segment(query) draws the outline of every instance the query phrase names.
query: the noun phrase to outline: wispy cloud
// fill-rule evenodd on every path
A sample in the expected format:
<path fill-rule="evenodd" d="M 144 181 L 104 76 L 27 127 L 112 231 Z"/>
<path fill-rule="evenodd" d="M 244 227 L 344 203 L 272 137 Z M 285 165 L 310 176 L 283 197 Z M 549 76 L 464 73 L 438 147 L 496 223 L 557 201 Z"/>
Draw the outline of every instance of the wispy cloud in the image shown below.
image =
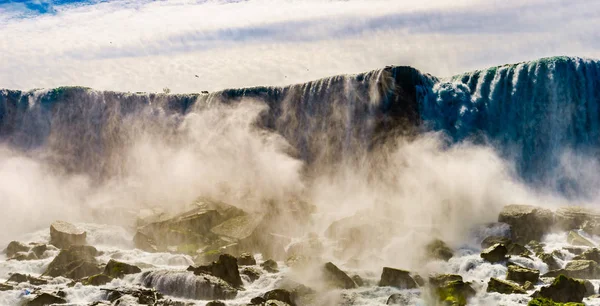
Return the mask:
<path fill-rule="evenodd" d="M 100 89 L 157 91 L 166 86 L 177 92 L 195 92 L 230 87 L 261 85 L 279 85 L 303 81 L 335 74 L 360 72 L 393 64 L 414 66 L 424 71 L 443 76 L 475 68 L 559 54 L 600 57 L 600 35 L 596 32 L 600 18 L 600 3 L 580 0 L 520 1 L 485 1 L 481 0 L 435 1 L 370 0 L 330 1 L 305 0 L 191 1 L 46 1 L 52 12 L 23 15 L 14 13 L 22 3 L 0 4 L 0 87 L 17 88 L 52 87 L 62 85 L 83 85 Z"/>

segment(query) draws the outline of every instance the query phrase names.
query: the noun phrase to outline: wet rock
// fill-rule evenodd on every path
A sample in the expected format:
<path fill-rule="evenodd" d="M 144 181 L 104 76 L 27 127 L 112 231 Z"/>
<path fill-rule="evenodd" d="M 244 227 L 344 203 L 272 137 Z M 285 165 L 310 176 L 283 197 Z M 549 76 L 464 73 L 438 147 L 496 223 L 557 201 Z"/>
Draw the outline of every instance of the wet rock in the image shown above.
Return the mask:
<path fill-rule="evenodd" d="M 324 265 L 324 275 L 326 280 L 329 285 L 335 288 L 346 289 L 352 289 L 357 287 L 356 283 L 344 272 L 332 263 L 329 262 Z"/>
<path fill-rule="evenodd" d="M 453 257 L 454 253 L 452 249 L 444 242 L 438 239 L 433 240 L 433 241 L 426 245 L 425 250 L 426 248 L 426 253 L 428 258 L 446 261 Z"/>
<path fill-rule="evenodd" d="M 529 281 L 533 284 L 538 283 L 540 273 L 539 270 L 530 269 L 522 267 L 514 266 L 508 266 L 508 269 L 506 279 L 509 280 L 514 281 L 520 284 L 523 284 Z"/>
<path fill-rule="evenodd" d="M 141 272 L 140 268 L 136 266 L 110 259 L 106 266 L 105 265 L 104 274 L 109 276 L 113 278 L 121 278 L 128 274 L 136 274 Z"/>
<path fill-rule="evenodd" d="M 595 262 L 600 264 L 600 250 L 596 249 L 598 248 L 594 248 L 589 250 L 588 250 L 574 257 L 573 260 L 590 260 L 595 261 Z"/>
<path fill-rule="evenodd" d="M 492 277 L 488 283 L 487 292 L 496 292 L 504 294 L 524 294 L 527 292 L 523 289 L 517 284 L 495 278 Z"/>
<path fill-rule="evenodd" d="M 220 301 L 211 301 L 206 304 L 206 306 L 226 306 L 226 304 Z"/>
<path fill-rule="evenodd" d="M 263 297 L 266 301 L 273 300 L 280 301 L 292 306 L 295 306 L 295 303 L 293 301 L 292 294 L 288 290 L 280 289 L 276 289 L 266 292 L 263 296 Z"/>
<path fill-rule="evenodd" d="M 253 255 L 252 255 L 248 253 L 242 253 L 238 258 L 238 265 L 243 266 L 249 266 L 256 265 L 257 263 Z"/>
<path fill-rule="evenodd" d="M 502 244 L 496 244 L 482 251 L 480 255 L 483 259 L 491 263 L 496 263 L 501 262 L 507 259 L 507 255 L 508 251 L 506 247 Z"/>
<path fill-rule="evenodd" d="M 531 300 L 527 305 L 530 306 L 586 306 L 582 303 L 566 303 L 568 304 L 561 303 L 557 303 L 551 300 L 552 299 L 539 298 L 539 297 Z"/>
<path fill-rule="evenodd" d="M 600 221 L 600 213 L 596 211 L 589 208 L 580 207 L 576 206 L 570 206 L 566 207 L 562 207 L 556 210 L 555 215 L 555 224 L 558 229 L 563 231 L 572 230 L 577 230 L 582 228 L 586 222 L 591 221 Z"/>
<path fill-rule="evenodd" d="M 567 277 L 563 275 L 559 275 L 554 281 L 551 285 L 547 286 L 541 288 L 539 292 L 539 297 L 550 299 L 556 302 L 565 303 L 570 302 L 574 302 L 581 303 L 586 293 L 586 289 L 585 284 L 581 281 L 576 280 L 572 278 Z"/>
<path fill-rule="evenodd" d="M 596 245 L 595 244 L 574 231 L 570 231 L 567 238 L 568 243 L 569 243 L 576 246 L 582 246 L 593 247 Z"/>
<path fill-rule="evenodd" d="M 183 298 L 203 300 L 226 300 L 235 298 L 237 294 L 237 290 L 228 283 L 217 277 L 206 274 L 197 275 L 191 272 L 183 271 L 157 270 L 159 271 L 149 271 L 143 272 L 140 276 L 142 285 L 148 288 L 153 288 L 163 294 Z"/>
<path fill-rule="evenodd" d="M 27 306 L 42 306 L 58 304 L 66 304 L 67 302 L 65 299 L 53 294 L 47 293 L 45 293 L 45 292 L 38 295 L 32 300 L 26 303 Z"/>
<path fill-rule="evenodd" d="M 440 302 L 449 304 L 455 306 L 463 306 L 467 305 L 468 299 L 475 295 L 476 291 L 472 288 L 470 284 L 462 281 L 452 281 L 447 283 L 443 286 L 436 289 L 435 291 L 437 295 Z"/>
<path fill-rule="evenodd" d="M 529 291 L 535 289 L 534 284 L 531 282 L 527 281 L 523 284 L 522 288 L 527 291 Z"/>
<path fill-rule="evenodd" d="M 392 294 L 388 299 L 387 298 L 386 305 L 409 305 L 410 303 L 410 297 L 408 297 L 402 294 L 396 293 L 394 294 Z"/>
<path fill-rule="evenodd" d="M 488 248 L 494 245 L 500 243 L 498 244 L 508 245 L 513 242 L 508 237 L 502 236 L 487 236 L 481 243 L 481 248 L 484 249 Z"/>
<path fill-rule="evenodd" d="M 151 237 L 139 231 L 138 230 L 134 236 L 133 241 L 135 248 L 139 249 L 146 252 L 157 252 L 158 250 L 157 244 L 155 240 Z"/>
<path fill-rule="evenodd" d="M 7 291 L 12 290 L 15 288 L 12 285 L 4 283 L 0 283 L 0 292 L 3 291 Z"/>
<path fill-rule="evenodd" d="M 262 297 L 255 297 L 250 300 L 250 304 L 248 305 L 265 305 L 263 304 L 267 301 Z"/>
<path fill-rule="evenodd" d="M 259 279 L 261 274 L 259 270 L 255 268 L 251 267 L 247 267 L 242 269 L 241 274 L 244 275 L 248 276 L 248 277 L 251 283 Z"/>
<path fill-rule="evenodd" d="M 23 261 L 34 260 L 38 259 L 36 255 L 34 253 L 30 252 L 29 253 L 23 252 L 18 252 L 11 258 L 9 260 Z"/>
<path fill-rule="evenodd" d="M 8 258 L 12 258 L 14 256 L 18 253 L 23 252 L 27 253 L 30 249 L 30 247 L 20 242 L 16 241 L 13 241 L 9 243 L 4 252 L 6 253 L 6 257 Z"/>
<path fill-rule="evenodd" d="M 516 243 L 511 243 L 505 246 L 507 246 L 508 255 L 513 255 L 525 257 L 528 257 L 533 254 L 524 246 L 520 244 Z"/>
<path fill-rule="evenodd" d="M 354 275 L 351 277 L 355 284 L 359 287 L 363 287 L 365 284 L 364 280 L 358 275 Z M 415 279 L 417 282 L 417 283 L 419 282 Z"/>
<path fill-rule="evenodd" d="M 537 255 L 537 257 L 545 263 L 547 264 L 549 270 L 553 270 L 560 269 L 560 265 L 557 261 L 555 257 L 551 254 L 547 253 L 542 253 Z"/>
<path fill-rule="evenodd" d="M 444 287 L 445 286 L 451 282 L 456 281 L 463 281 L 463 280 L 462 276 L 454 274 L 440 274 L 436 275 L 433 275 L 429 276 L 429 283 L 431 287 L 436 288 Z"/>
<path fill-rule="evenodd" d="M 162 294 L 153 289 L 136 288 L 134 289 L 128 288 L 110 289 L 106 289 L 100 289 L 106 292 L 106 299 L 115 305 L 120 305 L 124 298 L 128 296 L 135 298 L 139 304 L 148 305 L 155 305 L 159 300 L 163 298 Z M 129 305 L 126 302 L 125 305 Z"/>
<path fill-rule="evenodd" d="M 82 245 L 72 245 L 71 247 L 61 250 L 60 252 L 49 265 L 44 275 L 55 277 L 62 276 L 73 279 L 80 279 L 101 273 L 101 271 L 95 258 L 98 253 L 94 247 Z"/>
<path fill-rule="evenodd" d="M 36 244 L 31 248 L 31 252 L 36 255 L 36 257 L 40 259 L 47 258 L 46 251 L 50 250 L 51 249 L 56 249 L 53 247 L 49 246 L 45 244 Z"/>
<path fill-rule="evenodd" d="M 580 255 L 584 253 L 584 252 L 588 249 L 584 247 L 563 247 L 563 250 L 565 250 L 575 255 Z"/>
<path fill-rule="evenodd" d="M 564 269 L 553 270 L 545 274 L 544 277 L 559 276 L 557 275 L 563 274 L 568 277 L 574 278 L 585 279 L 600 279 L 600 269 L 599 265 L 595 262 L 590 260 L 575 260 L 568 263 L 567 264 Z"/>
<path fill-rule="evenodd" d="M 524 244 L 532 240 L 541 240 L 542 236 L 548 232 L 553 223 L 554 216 L 550 210 L 528 205 L 506 205 L 498 216 L 498 221 L 509 224 L 511 228 L 511 240 L 517 243 Z"/>
<path fill-rule="evenodd" d="M 576 280 L 581 281 L 583 282 L 586 289 L 586 291 L 584 295 L 584 297 L 588 297 L 593 295 L 596 294 L 595 288 L 593 284 L 588 280 L 584 280 L 578 279 Z"/>
<path fill-rule="evenodd" d="M 279 272 L 278 267 L 278 263 L 273 260 L 269 259 L 259 265 L 263 268 L 263 269 L 270 273 L 277 273 Z"/>
<path fill-rule="evenodd" d="M 533 250 L 533 251 L 536 255 L 539 254 L 544 253 L 544 250 L 545 244 L 539 242 L 535 240 L 531 240 L 526 246 Z"/>
<path fill-rule="evenodd" d="M 379 282 L 379 286 L 388 286 L 395 287 L 401 289 L 407 289 L 418 288 L 417 284 L 408 271 L 402 270 L 386 267 L 384 267 L 382 272 L 380 281 Z"/>
<path fill-rule="evenodd" d="M 193 267 L 188 268 L 188 271 L 193 271 L 195 275 L 207 274 L 215 276 L 222 279 L 233 286 L 239 288 L 243 285 L 239 272 L 237 261 L 235 257 L 228 254 L 224 254 L 219 257 L 219 260 L 208 265 Z"/>
<path fill-rule="evenodd" d="M 50 227 L 50 244 L 51 244 L 61 249 L 67 248 L 73 245 L 86 245 L 86 232 L 72 224 L 64 221 L 55 221 Z"/>
<path fill-rule="evenodd" d="M 8 279 L 7 282 L 21 283 L 26 282 L 34 286 L 39 286 L 48 284 L 49 280 L 47 279 L 35 277 L 34 276 L 17 273 L 13 273 Z"/>
<path fill-rule="evenodd" d="M 104 285 L 112 281 L 113 277 L 103 274 L 98 274 L 89 277 L 84 281 L 83 282 L 84 285 L 99 286 Z"/>

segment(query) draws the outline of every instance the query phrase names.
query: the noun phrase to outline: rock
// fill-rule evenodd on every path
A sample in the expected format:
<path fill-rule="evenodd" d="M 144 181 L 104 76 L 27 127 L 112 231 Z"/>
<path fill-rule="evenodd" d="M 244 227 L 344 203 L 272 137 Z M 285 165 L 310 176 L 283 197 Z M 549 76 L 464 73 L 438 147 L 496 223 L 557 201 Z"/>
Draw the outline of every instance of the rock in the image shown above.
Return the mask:
<path fill-rule="evenodd" d="M 278 263 L 273 260 L 269 259 L 259 265 L 263 268 L 263 269 L 270 273 L 277 273 L 279 272 L 278 267 Z"/>
<path fill-rule="evenodd" d="M 346 289 L 352 289 L 357 287 L 356 283 L 344 272 L 332 263 L 329 262 L 324 265 L 324 275 L 326 280 L 329 285 L 335 288 Z"/>
<path fill-rule="evenodd" d="M 453 257 L 454 253 L 452 249 L 444 242 L 438 239 L 436 239 L 431 242 L 425 247 L 428 258 L 441 260 L 446 261 Z"/>
<path fill-rule="evenodd" d="M 527 291 L 535 289 L 534 284 L 531 282 L 527 281 L 523 284 L 522 288 Z"/>
<path fill-rule="evenodd" d="M 408 271 L 390 268 L 388 267 L 384 267 L 382 273 L 381 278 L 379 282 L 379 286 L 388 286 L 395 287 L 399 289 L 409 289 L 418 288 L 417 284 Z"/>
<path fill-rule="evenodd" d="M 600 221 L 600 213 L 589 208 L 580 207 L 574 206 L 569 206 L 567 207 L 562 207 L 556 210 L 555 215 L 555 224 L 558 229 L 564 231 L 573 230 L 577 230 L 582 228 L 586 222 L 591 221 Z"/>
<path fill-rule="evenodd" d="M 487 292 L 496 292 L 504 294 L 524 294 L 527 292 L 523 289 L 517 284 L 502 280 L 495 278 L 492 277 L 488 283 Z"/>
<path fill-rule="evenodd" d="M 182 298 L 204 300 L 226 300 L 235 298 L 237 294 L 237 290 L 228 283 L 221 279 L 212 275 L 204 274 L 197 275 L 197 274 L 185 271 L 159 270 L 154 271 L 145 271 L 141 273 L 140 277 L 142 285 L 149 288 L 153 288 L 163 294 Z"/>
<path fill-rule="evenodd" d="M 576 280 L 572 278 L 567 277 L 563 275 L 559 275 L 554 281 L 551 285 L 547 286 L 541 288 L 539 292 L 539 297 L 550 299 L 556 302 L 565 303 L 570 302 L 574 302 L 581 303 L 585 295 L 586 290 L 585 284 L 581 281 Z"/>
<path fill-rule="evenodd" d="M 129 296 L 137 299 L 137 303 L 145 305 L 155 305 L 163 296 L 162 294 L 153 289 L 136 288 L 134 289 L 129 288 L 109 289 L 102 288 L 101 290 L 106 292 L 106 299 L 112 303 L 112 305 L 121 305 L 124 298 Z M 129 306 L 130 302 L 127 299 L 124 304 Z"/>
<path fill-rule="evenodd" d="M 95 258 L 98 253 L 94 247 L 82 245 L 72 245 L 71 247 L 61 250 L 60 252 L 49 265 L 44 275 L 52 276 L 53 277 L 62 276 L 73 279 L 79 279 L 102 273 Z"/>
<path fill-rule="evenodd" d="M 18 273 L 14 273 L 8 278 L 7 282 L 21 283 L 26 282 L 34 286 L 39 286 L 48 284 L 49 279 L 48 281 L 47 279 L 34 277 L 30 275 L 26 275 Z"/>
<path fill-rule="evenodd" d="M 429 276 L 429 283 L 431 287 L 436 288 L 444 287 L 445 286 L 451 282 L 456 281 L 463 281 L 463 280 L 462 276 L 454 274 L 437 274 L 439 275 L 435 275 Z"/>
<path fill-rule="evenodd" d="M 354 275 L 351 277 L 355 284 L 359 287 L 365 286 L 365 283 L 363 279 L 358 275 Z M 419 283 L 416 279 L 414 280 L 418 282 L 416 283 Z"/>
<path fill-rule="evenodd" d="M 47 257 L 49 257 L 45 255 L 46 251 L 50 249 L 54 249 L 52 246 L 52 248 L 45 244 L 36 244 L 31 248 L 31 252 L 35 254 L 37 258 L 42 259 Z"/>
<path fill-rule="evenodd" d="M 251 267 L 247 267 L 242 269 L 241 274 L 244 275 L 248 276 L 248 277 L 251 283 L 259 279 L 261 274 L 256 268 Z"/>
<path fill-rule="evenodd" d="M 588 297 L 593 295 L 596 294 L 595 288 L 593 284 L 588 280 L 584 280 L 578 279 L 576 280 L 581 281 L 583 282 L 586 289 L 586 291 L 584 295 L 584 297 Z"/>
<path fill-rule="evenodd" d="M 149 236 L 139 231 L 138 230 L 134 236 L 133 240 L 135 248 L 139 249 L 146 252 L 156 252 L 158 251 L 157 244 L 155 240 Z"/>
<path fill-rule="evenodd" d="M 506 260 L 507 258 L 506 256 L 508 252 L 507 248 L 502 244 L 496 244 L 482 251 L 480 255 L 483 259 L 491 263 L 497 263 Z"/>
<path fill-rule="evenodd" d="M 595 261 L 595 262 L 600 264 L 600 251 L 596 248 L 592 248 L 574 257 L 573 260 L 590 260 Z"/>
<path fill-rule="evenodd" d="M 222 279 L 231 285 L 237 288 L 241 288 L 243 285 L 239 272 L 238 268 L 237 259 L 229 254 L 224 254 L 219 257 L 219 260 L 209 265 L 188 268 L 188 271 L 193 271 L 197 275 L 204 274 L 208 274 Z"/>
<path fill-rule="evenodd" d="M 33 300 L 30 301 L 25 305 L 30 306 L 42 306 L 58 304 L 66 304 L 67 302 L 65 299 L 55 295 L 48 293 L 44 292 L 36 296 Z"/>
<path fill-rule="evenodd" d="M 85 285 L 100 286 L 110 282 L 113 280 L 113 277 L 103 274 L 99 274 L 88 277 L 83 283 Z"/>
<path fill-rule="evenodd" d="M 255 259 L 251 254 L 247 253 L 242 253 L 238 258 L 238 265 L 243 266 L 249 266 L 256 265 L 257 263 Z"/>
<path fill-rule="evenodd" d="M 4 252 L 6 253 L 6 257 L 8 258 L 12 258 L 14 256 L 18 253 L 23 252 L 29 252 L 30 248 L 30 247 L 20 242 L 16 241 L 13 241 L 9 243 Z"/>
<path fill-rule="evenodd" d="M 410 305 L 410 298 L 402 294 L 396 293 L 394 294 L 392 294 L 388 299 L 387 298 L 386 305 Z"/>
<path fill-rule="evenodd" d="M 12 285 L 4 283 L 0 283 L 0 292 L 3 291 L 7 291 L 14 290 L 14 287 Z"/>
<path fill-rule="evenodd" d="M 568 263 L 567 264 L 564 269 L 553 270 L 545 274 L 544 277 L 559 276 L 557 275 L 563 274 L 568 277 L 574 278 L 585 279 L 600 279 L 600 269 L 599 265 L 595 262 L 590 260 L 575 260 Z"/>
<path fill-rule="evenodd" d="M 526 246 L 530 248 L 531 248 L 536 255 L 539 254 L 544 253 L 544 250 L 545 244 L 539 242 L 534 240 L 531 240 Z"/>
<path fill-rule="evenodd" d="M 113 278 L 121 278 L 128 274 L 136 274 L 141 272 L 140 268 L 136 266 L 121 262 L 110 259 L 106 266 L 105 265 L 104 274 Z"/>
<path fill-rule="evenodd" d="M 593 247 L 596 245 L 590 241 L 574 231 L 570 231 L 567 238 L 568 243 L 573 244 L 571 245 L 582 246 Z"/>
<path fill-rule="evenodd" d="M 542 253 L 537 255 L 540 260 L 541 260 L 548 265 L 548 269 L 551 270 L 561 269 L 560 268 L 560 264 L 557 262 L 555 257 L 551 254 L 546 253 Z"/>
<path fill-rule="evenodd" d="M 585 221 L 582 227 L 582 230 L 586 233 L 590 235 L 596 235 L 596 236 L 600 235 L 600 221 L 596 220 L 587 220 L 589 221 Z"/>
<path fill-rule="evenodd" d="M 505 246 L 507 246 L 508 255 L 513 255 L 525 257 L 528 257 L 533 254 L 524 246 L 520 244 L 516 243 L 511 243 Z"/>
<path fill-rule="evenodd" d="M 67 248 L 73 245 L 86 245 L 86 232 L 72 224 L 64 221 L 55 221 L 50 227 L 50 244 L 51 244 L 61 249 Z"/>
<path fill-rule="evenodd" d="M 541 298 L 534 298 L 526 305 L 531 306 L 586 306 L 582 303 L 565 303 L 567 304 L 561 303 L 557 303 L 549 299 Z"/>
<path fill-rule="evenodd" d="M 523 284 L 529 281 L 533 284 L 535 284 L 538 282 L 540 273 L 539 270 L 530 269 L 522 267 L 514 266 L 508 266 L 508 269 L 506 279 L 509 280 L 514 281 L 520 284 Z"/>
<path fill-rule="evenodd" d="M 451 281 L 440 287 L 435 290 L 440 301 L 454 306 L 466 306 L 468 299 L 475 295 L 477 293 L 469 284 L 462 281 Z"/>
<path fill-rule="evenodd" d="M 481 243 L 481 248 L 484 249 L 488 248 L 494 245 L 500 243 L 498 244 L 508 245 L 512 243 L 512 242 L 508 237 L 500 236 L 487 236 Z"/>
<path fill-rule="evenodd" d="M 524 244 L 532 240 L 541 240 L 542 236 L 548 232 L 553 223 L 554 216 L 550 210 L 528 205 L 506 205 L 498 216 L 498 221 L 509 224 L 511 228 L 511 238 L 513 242 Z"/>
<path fill-rule="evenodd" d="M 38 259 L 36 255 L 34 253 L 30 252 L 29 253 L 23 252 L 18 252 L 11 258 L 9 260 L 25 261 L 30 260 L 34 260 Z"/>
<path fill-rule="evenodd" d="M 588 249 L 584 247 L 563 247 L 563 250 L 565 250 L 575 255 L 580 255 L 584 253 L 584 252 Z"/>
<path fill-rule="evenodd" d="M 226 306 L 226 304 L 220 301 L 211 301 L 206 304 L 206 306 Z"/>
<path fill-rule="evenodd" d="M 276 289 L 266 292 L 263 296 L 263 297 L 266 301 L 273 300 L 280 301 L 292 306 L 295 306 L 295 303 L 293 302 L 292 295 L 288 290 L 280 289 Z"/>

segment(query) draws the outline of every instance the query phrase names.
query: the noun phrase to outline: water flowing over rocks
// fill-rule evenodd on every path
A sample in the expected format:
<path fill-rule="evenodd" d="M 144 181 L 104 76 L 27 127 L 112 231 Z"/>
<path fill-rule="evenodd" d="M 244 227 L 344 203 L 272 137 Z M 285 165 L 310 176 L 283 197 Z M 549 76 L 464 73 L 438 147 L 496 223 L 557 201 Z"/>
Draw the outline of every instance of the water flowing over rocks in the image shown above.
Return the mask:
<path fill-rule="evenodd" d="M 146 287 L 155 289 L 161 293 L 167 295 L 178 297 L 202 300 L 224 300 L 236 298 L 237 290 L 226 282 L 216 277 L 207 274 L 197 275 L 191 272 L 183 271 L 172 271 L 167 270 L 163 271 L 153 271 L 143 272 L 141 275 L 142 284 Z"/>

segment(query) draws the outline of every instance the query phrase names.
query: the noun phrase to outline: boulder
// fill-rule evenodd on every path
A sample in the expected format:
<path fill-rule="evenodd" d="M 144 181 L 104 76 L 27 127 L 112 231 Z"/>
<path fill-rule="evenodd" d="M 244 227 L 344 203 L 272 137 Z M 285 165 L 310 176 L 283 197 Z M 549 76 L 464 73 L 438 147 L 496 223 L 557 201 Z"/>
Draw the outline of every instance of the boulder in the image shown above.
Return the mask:
<path fill-rule="evenodd" d="M 595 262 L 600 264 L 600 252 L 597 248 L 593 248 L 588 250 L 587 250 L 580 254 L 574 257 L 573 260 L 590 260 L 595 261 Z"/>
<path fill-rule="evenodd" d="M 429 283 L 431 287 L 436 288 L 444 287 L 445 286 L 451 282 L 456 281 L 463 281 L 463 280 L 462 276 L 454 274 L 440 274 L 436 275 L 433 275 L 429 276 Z"/>
<path fill-rule="evenodd" d="M 248 253 L 242 253 L 238 258 L 238 265 L 243 266 L 250 266 L 255 265 L 257 264 L 256 260 L 253 255 L 252 255 Z"/>
<path fill-rule="evenodd" d="M 555 277 L 561 274 L 563 274 L 568 277 L 574 278 L 585 279 L 600 279 L 600 269 L 599 265 L 595 262 L 590 260 L 575 260 L 568 263 L 567 264 L 564 269 L 553 270 L 545 274 L 544 277 Z"/>
<path fill-rule="evenodd" d="M 600 212 L 594 210 L 590 208 L 581 207 L 575 206 L 570 206 L 566 207 L 561 207 L 554 212 L 555 220 L 555 224 L 558 229 L 564 231 L 573 230 L 577 230 L 582 228 L 586 222 L 593 221 L 600 221 Z"/>
<path fill-rule="evenodd" d="M 500 243 L 498 244 L 508 245 L 512 243 L 512 242 L 509 237 L 501 236 L 487 236 L 481 243 L 481 248 L 484 249 L 488 248 L 494 245 Z"/>
<path fill-rule="evenodd" d="M 7 291 L 14 290 L 14 287 L 12 285 L 4 283 L 0 283 L 0 292 L 3 291 Z"/>
<path fill-rule="evenodd" d="M 51 244 L 61 249 L 67 248 L 73 245 L 86 245 L 86 232 L 72 224 L 64 221 L 56 221 L 50 225 L 50 244 Z"/>
<path fill-rule="evenodd" d="M 99 274 L 88 277 L 83 283 L 84 285 L 99 286 L 104 285 L 111 282 L 113 279 L 113 277 L 103 274 Z"/>
<path fill-rule="evenodd" d="M 488 283 L 487 292 L 495 292 L 505 294 L 524 294 L 527 292 L 517 284 L 495 278 L 492 277 Z"/>
<path fill-rule="evenodd" d="M 380 281 L 379 282 L 379 286 L 388 286 L 395 287 L 399 289 L 409 289 L 418 288 L 417 284 L 408 271 L 402 270 L 386 267 L 384 267 L 382 272 Z"/>
<path fill-rule="evenodd" d="M 260 265 L 264 270 L 270 273 L 277 273 L 279 272 L 278 267 L 278 263 L 273 260 L 269 259 L 260 264 Z"/>
<path fill-rule="evenodd" d="M 37 258 L 41 259 L 49 257 L 49 256 L 46 255 L 46 251 L 51 249 L 54 250 L 55 248 L 46 244 L 36 244 L 31 248 L 31 252 L 36 255 Z"/>
<path fill-rule="evenodd" d="M 137 299 L 137 303 L 144 305 L 156 305 L 163 296 L 162 294 L 153 289 L 137 288 L 134 289 L 130 288 L 126 288 L 110 289 L 102 288 L 101 290 L 106 292 L 106 300 L 110 301 L 114 305 L 120 305 L 124 302 L 123 304 L 128 305 L 130 304 L 130 300 L 126 297 L 132 297 Z"/>
<path fill-rule="evenodd" d="M 207 274 L 201 274 L 191 273 L 187 271 L 157 270 L 155 271 L 145 271 L 140 274 L 141 283 L 144 287 L 153 288 L 163 294 L 182 298 L 202 300 L 226 300 L 235 298 L 237 294 L 237 290 L 228 283 L 217 277 Z"/>
<path fill-rule="evenodd" d="M 539 298 L 539 297 L 531 300 L 527 305 L 530 306 L 586 306 L 582 303 L 559 303 L 552 301 L 554 300 L 543 298 Z"/>
<path fill-rule="evenodd" d="M 207 303 L 206 306 L 226 306 L 226 304 L 220 301 L 211 301 Z"/>
<path fill-rule="evenodd" d="M 283 289 L 275 289 L 270 291 L 269 291 L 264 294 L 263 297 L 266 301 L 273 300 L 282 302 L 292 306 L 296 306 L 293 300 L 292 294 L 290 291 Z"/>
<path fill-rule="evenodd" d="M 6 248 L 4 252 L 6 253 L 6 257 L 8 258 L 12 258 L 14 256 L 18 253 L 23 252 L 29 252 L 30 248 L 30 247 L 20 242 L 16 241 L 11 241 Z"/>
<path fill-rule="evenodd" d="M 209 265 L 200 266 L 196 267 L 189 267 L 187 271 L 193 271 L 197 275 L 208 274 L 222 279 L 234 287 L 239 288 L 243 287 L 243 283 L 240 276 L 238 268 L 237 260 L 235 257 L 228 254 L 224 254 L 219 257 L 218 261 L 214 262 Z"/>
<path fill-rule="evenodd" d="M 507 247 L 502 244 L 498 243 L 482 251 L 480 255 L 484 260 L 489 262 L 492 263 L 496 263 L 501 262 L 507 260 L 507 256 L 506 256 L 508 252 Z"/>
<path fill-rule="evenodd" d="M 330 261 L 324 265 L 324 277 L 329 285 L 335 288 L 346 289 L 350 289 L 357 288 L 357 285 L 347 274 L 332 263 Z"/>
<path fill-rule="evenodd" d="M 48 284 L 49 280 L 49 279 L 34 277 L 34 276 L 17 273 L 12 273 L 14 274 L 11 274 L 7 281 L 8 282 L 19 283 L 23 283 L 25 282 L 30 284 L 34 286 L 39 286 Z"/>
<path fill-rule="evenodd" d="M 65 299 L 56 295 L 43 292 L 45 293 L 38 294 L 35 298 L 25 304 L 28 306 L 42 306 L 58 304 L 66 304 L 67 302 Z"/>
<path fill-rule="evenodd" d="M 456 306 L 466 306 L 468 299 L 475 295 L 476 291 L 472 288 L 470 284 L 462 281 L 450 281 L 443 286 L 436 289 L 435 291 L 440 302 L 451 305 Z"/>
<path fill-rule="evenodd" d="M 365 286 L 365 283 L 361 276 L 357 275 L 353 275 L 351 278 L 358 287 L 362 287 Z M 417 279 L 415 276 L 415 281 L 420 285 L 421 285 Z M 422 282 L 422 278 L 419 277 L 419 278 Z"/>
<path fill-rule="evenodd" d="M 563 247 L 563 250 L 567 251 L 575 255 L 580 255 L 584 253 L 584 252 L 588 250 L 589 249 L 585 247 L 569 246 L 567 247 Z"/>
<path fill-rule="evenodd" d="M 527 291 L 535 289 L 534 284 L 531 282 L 527 281 L 523 284 L 522 288 Z"/>
<path fill-rule="evenodd" d="M 110 259 L 106 266 L 105 265 L 104 274 L 113 278 L 121 278 L 128 274 L 136 274 L 141 272 L 140 268 L 136 266 L 121 262 Z"/>
<path fill-rule="evenodd" d="M 537 257 L 545 263 L 547 264 L 549 270 L 553 270 L 560 269 L 560 265 L 557 261 L 555 257 L 551 254 L 547 253 L 538 253 Z"/>
<path fill-rule="evenodd" d="M 593 247 L 596 245 L 595 244 L 582 236 L 578 233 L 574 231 L 570 231 L 568 234 L 567 241 L 571 244 L 577 246 L 582 246 Z"/>
<path fill-rule="evenodd" d="M 411 299 L 405 295 L 398 293 L 394 293 L 396 294 L 392 294 L 388 299 L 387 298 L 386 305 L 410 305 Z"/>
<path fill-rule="evenodd" d="M 98 274 L 102 272 L 95 258 L 98 253 L 94 247 L 82 245 L 72 245 L 71 247 L 61 250 L 60 252 L 49 265 L 44 275 L 54 277 L 61 276 L 73 279 L 79 279 Z"/>
<path fill-rule="evenodd" d="M 510 244 L 506 245 L 508 253 L 506 254 L 511 255 L 520 256 L 524 257 L 528 257 L 533 254 L 524 246 L 520 244 L 516 243 L 508 243 Z"/>
<path fill-rule="evenodd" d="M 542 287 L 539 292 L 539 297 L 550 299 L 556 302 L 564 303 L 573 302 L 581 303 L 585 295 L 587 290 L 583 282 L 563 275 L 558 275 L 560 276 L 556 277 L 552 284 L 548 286 Z"/>
<path fill-rule="evenodd" d="M 522 284 L 526 283 L 528 281 L 535 285 L 538 282 L 540 273 L 539 270 L 536 270 L 517 266 L 513 265 L 508 267 L 506 279 L 512 281 Z"/>
<path fill-rule="evenodd" d="M 526 244 L 527 247 L 533 250 L 534 254 L 539 254 L 544 253 L 544 249 L 545 245 L 544 243 L 541 243 L 535 240 L 533 240 Z"/>
<path fill-rule="evenodd" d="M 448 261 L 454 254 L 453 250 L 443 241 L 438 239 L 435 239 L 426 245 L 425 250 L 426 248 L 426 253 L 428 258 L 446 261 Z"/>
<path fill-rule="evenodd" d="M 250 282 L 253 282 L 259 279 L 261 274 L 259 270 L 255 268 L 251 267 L 246 267 L 241 270 L 241 275 L 245 275 L 249 278 Z"/>
<path fill-rule="evenodd" d="M 584 297 L 588 297 L 593 295 L 597 293 L 596 292 L 594 285 L 588 280 L 577 279 L 578 281 L 582 281 L 583 282 L 586 289 L 586 291 Z"/>
<path fill-rule="evenodd" d="M 532 240 L 541 240 L 542 236 L 547 233 L 553 224 L 554 215 L 550 210 L 538 207 L 527 205 L 506 205 L 498 216 L 498 221 L 509 224 L 511 228 L 511 240 L 521 244 L 525 244 Z"/>

